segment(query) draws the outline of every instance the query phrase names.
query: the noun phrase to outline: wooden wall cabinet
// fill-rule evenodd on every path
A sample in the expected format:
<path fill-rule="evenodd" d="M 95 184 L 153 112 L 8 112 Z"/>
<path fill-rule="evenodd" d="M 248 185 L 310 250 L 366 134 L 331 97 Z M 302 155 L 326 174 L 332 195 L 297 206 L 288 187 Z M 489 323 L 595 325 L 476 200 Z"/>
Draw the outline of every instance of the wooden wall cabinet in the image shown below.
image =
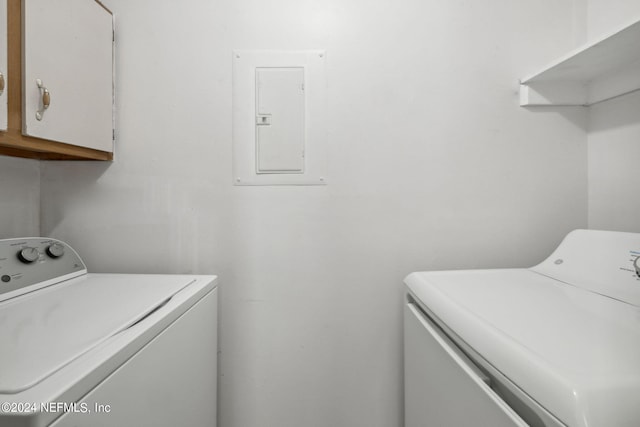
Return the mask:
<path fill-rule="evenodd" d="M 0 131 L 7 131 L 7 122 L 8 118 L 7 111 L 7 67 L 7 26 L 7 0 L 0 0 Z"/>
<path fill-rule="evenodd" d="M 114 91 L 113 66 L 114 30 L 112 13 L 97 0 L 0 0 L 0 73 L 4 74 L 6 84 L 0 100 L 0 154 L 13 156 L 51 160 L 113 160 L 114 129 L 113 112 Z M 7 63 L 3 65 L 3 53 Z M 1 38 L 6 36 L 6 45 Z M 6 20 L 1 14 L 6 12 Z M 3 119 L 7 123 L 3 129 Z"/>

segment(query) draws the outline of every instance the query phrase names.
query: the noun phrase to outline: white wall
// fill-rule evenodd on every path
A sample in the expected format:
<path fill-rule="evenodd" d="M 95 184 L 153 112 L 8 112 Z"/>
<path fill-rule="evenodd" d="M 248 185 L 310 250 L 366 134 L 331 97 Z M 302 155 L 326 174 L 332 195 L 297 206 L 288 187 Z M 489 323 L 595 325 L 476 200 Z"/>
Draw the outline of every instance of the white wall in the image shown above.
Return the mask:
<path fill-rule="evenodd" d="M 589 173 L 589 228 L 623 231 L 640 232 L 640 199 L 636 198 L 635 189 L 640 181 L 640 113 L 640 94 L 637 93 L 591 107 L 588 139 Z"/>
<path fill-rule="evenodd" d="M 40 218 L 40 169 L 37 161 L 33 160 L 0 156 L 0 238 L 6 238 L 36 236 L 40 234 L 39 222 Z"/>
<path fill-rule="evenodd" d="M 611 33 L 611 32 L 640 19 L 640 2 L 637 0 L 587 0 L 587 34 L 588 38 L 594 40 Z"/>
<path fill-rule="evenodd" d="M 92 272 L 218 273 L 221 278 L 221 427 L 394 427 L 402 424 L 402 279 L 411 270 L 527 266 L 541 261 L 568 231 L 587 224 L 586 110 L 530 111 L 518 107 L 517 79 L 573 47 L 585 28 L 572 23 L 582 4 L 567 0 L 469 2 L 461 0 L 323 0 L 130 1 L 108 0 L 117 17 L 117 159 L 113 164 L 48 162 L 42 168 L 43 233 L 69 241 L 84 257 Z M 231 49 L 327 49 L 329 114 L 329 185 L 325 187 L 233 187 L 231 171 Z"/>
<path fill-rule="evenodd" d="M 634 194 L 634 189 L 640 181 L 640 169 L 638 162 L 640 153 L 640 92 L 590 107 L 588 142 L 589 174 L 588 184 L 589 192 L 589 207 L 588 211 L 590 228 L 640 232 L 640 200 Z M 588 35 L 590 39 L 596 39 L 640 18 L 640 3 L 636 0 L 588 0 Z"/>

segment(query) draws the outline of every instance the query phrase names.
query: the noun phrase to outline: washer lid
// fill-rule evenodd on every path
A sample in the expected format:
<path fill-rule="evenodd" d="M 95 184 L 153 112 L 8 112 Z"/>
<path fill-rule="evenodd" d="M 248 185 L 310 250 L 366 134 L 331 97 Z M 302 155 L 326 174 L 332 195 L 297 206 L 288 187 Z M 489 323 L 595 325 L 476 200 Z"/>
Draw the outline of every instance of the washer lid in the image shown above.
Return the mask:
<path fill-rule="evenodd" d="M 418 301 L 462 340 L 525 392 L 567 425 L 589 427 L 640 426 L 640 309 L 636 306 L 552 279 L 528 269 L 506 269 L 413 273 L 404 281 Z"/>
<path fill-rule="evenodd" d="M 119 332 L 128 328 L 165 303 L 176 293 L 191 283 L 194 279 L 168 275 L 87 275 L 16 298 L 0 303 L 0 394 L 14 394 L 34 386 L 62 367 Z"/>

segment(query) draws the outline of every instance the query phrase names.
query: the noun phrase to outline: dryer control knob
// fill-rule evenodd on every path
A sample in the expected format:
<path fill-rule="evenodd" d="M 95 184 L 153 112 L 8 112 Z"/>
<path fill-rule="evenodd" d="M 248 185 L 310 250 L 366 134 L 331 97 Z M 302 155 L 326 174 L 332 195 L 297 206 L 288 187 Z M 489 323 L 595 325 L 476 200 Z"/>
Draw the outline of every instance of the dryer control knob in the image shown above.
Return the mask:
<path fill-rule="evenodd" d="M 634 262 L 634 265 L 636 273 L 640 278 L 640 255 L 638 258 L 637 256 Z"/>
<path fill-rule="evenodd" d="M 58 243 L 53 243 L 48 247 L 46 251 L 49 256 L 53 258 L 58 258 L 64 255 L 64 247 L 62 244 Z"/>
<path fill-rule="evenodd" d="M 22 262 L 27 264 L 32 263 L 38 259 L 39 257 L 39 253 L 37 249 L 32 247 L 26 247 L 18 252 L 18 259 Z"/>

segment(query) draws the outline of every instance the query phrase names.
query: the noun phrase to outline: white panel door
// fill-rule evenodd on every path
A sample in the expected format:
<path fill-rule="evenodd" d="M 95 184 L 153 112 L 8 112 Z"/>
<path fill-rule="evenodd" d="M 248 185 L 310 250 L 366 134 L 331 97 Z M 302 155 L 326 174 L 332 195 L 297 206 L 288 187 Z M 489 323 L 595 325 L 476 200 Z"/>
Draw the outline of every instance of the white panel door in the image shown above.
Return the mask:
<path fill-rule="evenodd" d="M 7 130 L 7 122 L 8 118 L 7 105 L 7 95 L 8 91 L 7 86 L 7 0 L 0 0 L 0 75 L 0 100 L 0 130 Z"/>
<path fill-rule="evenodd" d="M 304 83 L 304 67 L 298 67 L 272 68 L 260 67 L 256 69 L 256 127 L 257 173 L 302 173 L 304 168 L 304 150 L 305 128 L 304 120 L 305 110 Z"/>
<path fill-rule="evenodd" d="M 235 185 L 327 185 L 327 157 L 326 130 L 327 124 L 327 103 L 326 52 L 321 50 L 287 51 L 263 50 L 235 50 L 233 56 L 233 179 Z"/>
<path fill-rule="evenodd" d="M 23 83 L 24 103 L 23 133 L 31 136 L 109 152 L 113 150 L 113 16 L 97 2 L 90 0 L 23 0 Z M 48 91 L 49 105 L 45 110 L 46 98 L 45 91 Z M 37 81 L 42 81 L 42 87 L 38 86 Z"/>

